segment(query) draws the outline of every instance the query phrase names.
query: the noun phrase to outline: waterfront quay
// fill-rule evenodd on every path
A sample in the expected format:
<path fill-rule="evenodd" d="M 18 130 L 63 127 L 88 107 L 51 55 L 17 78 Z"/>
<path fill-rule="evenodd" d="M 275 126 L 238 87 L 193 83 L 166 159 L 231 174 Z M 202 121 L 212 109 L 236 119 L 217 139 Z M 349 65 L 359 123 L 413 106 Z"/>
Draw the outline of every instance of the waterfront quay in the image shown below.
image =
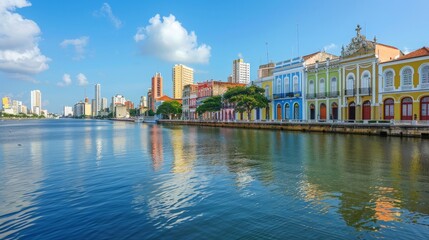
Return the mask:
<path fill-rule="evenodd" d="M 217 127 L 243 128 L 256 129 L 266 129 L 292 131 L 313 132 L 339 133 L 344 134 L 356 134 L 371 135 L 386 136 L 409 137 L 422 138 L 429 139 L 429 123 L 414 121 L 396 123 L 392 121 L 372 121 L 363 123 L 357 122 L 346 122 L 334 121 L 322 122 L 300 121 L 228 121 L 206 120 L 167 120 L 163 119 L 157 121 L 162 124 L 187 125 Z"/>

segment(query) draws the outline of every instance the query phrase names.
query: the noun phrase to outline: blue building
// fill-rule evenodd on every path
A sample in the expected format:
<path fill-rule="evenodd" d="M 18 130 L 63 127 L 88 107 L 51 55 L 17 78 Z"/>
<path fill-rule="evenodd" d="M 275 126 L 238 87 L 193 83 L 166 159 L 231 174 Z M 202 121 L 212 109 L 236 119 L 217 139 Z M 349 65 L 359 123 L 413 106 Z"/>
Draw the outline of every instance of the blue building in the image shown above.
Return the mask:
<path fill-rule="evenodd" d="M 312 64 L 325 59 L 331 55 L 324 52 L 317 52 L 301 57 L 299 57 L 276 63 L 273 73 L 273 95 L 274 119 L 279 120 L 295 120 L 293 121 L 308 119 L 306 118 L 305 103 L 305 92 L 306 87 L 305 84 L 305 69 L 306 65 Z"/>

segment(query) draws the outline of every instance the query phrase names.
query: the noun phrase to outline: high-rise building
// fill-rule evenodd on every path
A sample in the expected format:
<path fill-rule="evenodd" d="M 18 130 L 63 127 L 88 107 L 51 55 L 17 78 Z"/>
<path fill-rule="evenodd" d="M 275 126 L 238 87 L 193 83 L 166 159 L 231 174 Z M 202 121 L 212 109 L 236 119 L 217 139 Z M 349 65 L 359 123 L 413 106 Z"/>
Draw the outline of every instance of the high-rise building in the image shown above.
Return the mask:
<path fill-rule="evenodd" d="M 106 108 L 108 108 L 108 102 L 107 98 L 103 97 L 102 99 L 101 97 L 101 110 L 104 111 L 105 111 Z"/>
<path fill-rule="evenodd" d="M 151 88 L 148 89 L 147 98 L 149 110 L 150 109 L 154 111 L 155 107 L 154 109 L 154 104 L 155 100 L 154 102 L 152 95 L 152 91 Z"/>
<path fill-rule="evenodd" d="M 41 93 L 40 90 L 35 90 L 31 91 L 31 112 L 34 114 L 40 115 L 42 107 Z"/>
<path fill-rule="evenodd" d="M 95 117 L 96 116 L 98 115 L 97 107 L 97 103 L 96 99 L 92 99 L 91 104 L 91 108 L 92 112 L 91 116 Z"/>
<path fill-rule="evenodd" d="M 69 106 L 64 106 L 63 115 L 65 117 L 69 117 L 73 116 L 73 107 Z"/>
<path fill-rule="evenodd" d="M 96 85 L 95 83 L 95 106 L 92 107 L 96 109 L 93 109 L 93 111 L 95 114 L 95 116 L 98 115 L 98 114 L 101 109 L 101 85 L 97 83 Z"/>
<path fill-rule="evenodd" d="M 5 109 L 9 109 L 11 104 L 11 101 L 9 97 L 3 97 L 2 100 L 2 104 L 3 110 Z"/>
<path fill-rule="evenodd" d="M 140 103 L 140 108 L 147 108 L 148 106 L 147 101 L 147 97 L 145 96 L 141 96 Z"/>
<path fill-rule="evenodd" d="M 163 79 L 160 72 L 159 74 L 158 71 L 152 78 L 152 97 L 155 99 L 160 97 L 163 95 L 163 91 L 162 87 L 163 83 Z"/>
<path fill-rule="evenodd" d="M 249 63 L 245 63 L 243 59 L 238 59 L 233 61 L 232 78 L 232 83 L 236 83 L 247 84 L 250 82 L 250 65 Z"/>
<path fill-rule="evenodd" d="M 173 68 L 172 78 L 173 82 L 173 98 L 176 99 L 182 99 L 183 87 L 188 84 L 193 84 L 193 69 L 181 64 L 175 64 Z"/>

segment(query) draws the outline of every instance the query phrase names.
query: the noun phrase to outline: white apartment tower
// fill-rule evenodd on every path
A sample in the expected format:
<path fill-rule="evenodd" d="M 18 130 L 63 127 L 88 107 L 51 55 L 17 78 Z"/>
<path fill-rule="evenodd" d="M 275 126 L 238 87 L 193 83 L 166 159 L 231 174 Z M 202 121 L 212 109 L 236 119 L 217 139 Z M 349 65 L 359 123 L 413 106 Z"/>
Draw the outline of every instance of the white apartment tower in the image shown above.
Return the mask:
<path fill-rule="evenodd" d="M 250 65 L 249 63 L 245 63 L 243 59 L 239 58 L 241 59 L 234 60 L 233 63 L 232 75 L 232 79 L 231 79 L 233 83 L 237 83 L 248 84 L 250 83 Z"/>
<path fill-rule="evenodd" d="M 95 84 L 95 109 L 93 110 L 95 114 L 96 117 L 98 115 L 100 110 L 101 110 L 101 92 L 100 88 L 101 88 L 100 84 L 96 83 L 98 84 Z"/>
<path fill-rule="evenodd" d="M 194 77 L 193 74 L 193 69 L 181 64 L 175 64 L 173 68 L 172 78 L 173 82 L 173 98 L 177 99 L 181 99 L 182 97 L 183 87 L 188 84 L 193 84 Z"/>
<path fill-rule="evenodd" d="M 31 113 L 39 115 L 41 114 L 42 106 L 41 94 L 40 90 L 32 90 L 31 93 Z"/>

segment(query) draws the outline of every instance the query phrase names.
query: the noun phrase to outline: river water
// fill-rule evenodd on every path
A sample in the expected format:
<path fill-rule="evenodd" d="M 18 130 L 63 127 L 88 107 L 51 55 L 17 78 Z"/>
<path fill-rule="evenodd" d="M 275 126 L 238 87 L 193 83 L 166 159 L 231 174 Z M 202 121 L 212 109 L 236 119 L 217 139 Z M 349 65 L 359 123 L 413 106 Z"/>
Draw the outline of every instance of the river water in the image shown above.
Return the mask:
<path fill-rule="evenodd" d="M 90 120 L 33 120 L 11 121 L 0 121 L 0 239 L 316 239 L 368 239 L 375 238 L 398 239 L 426 239 L 429 235 L 429 140 L 401 138 L 384 138 L 376 136 L 344 135 L 275 131 L 164 125 Z"/>

